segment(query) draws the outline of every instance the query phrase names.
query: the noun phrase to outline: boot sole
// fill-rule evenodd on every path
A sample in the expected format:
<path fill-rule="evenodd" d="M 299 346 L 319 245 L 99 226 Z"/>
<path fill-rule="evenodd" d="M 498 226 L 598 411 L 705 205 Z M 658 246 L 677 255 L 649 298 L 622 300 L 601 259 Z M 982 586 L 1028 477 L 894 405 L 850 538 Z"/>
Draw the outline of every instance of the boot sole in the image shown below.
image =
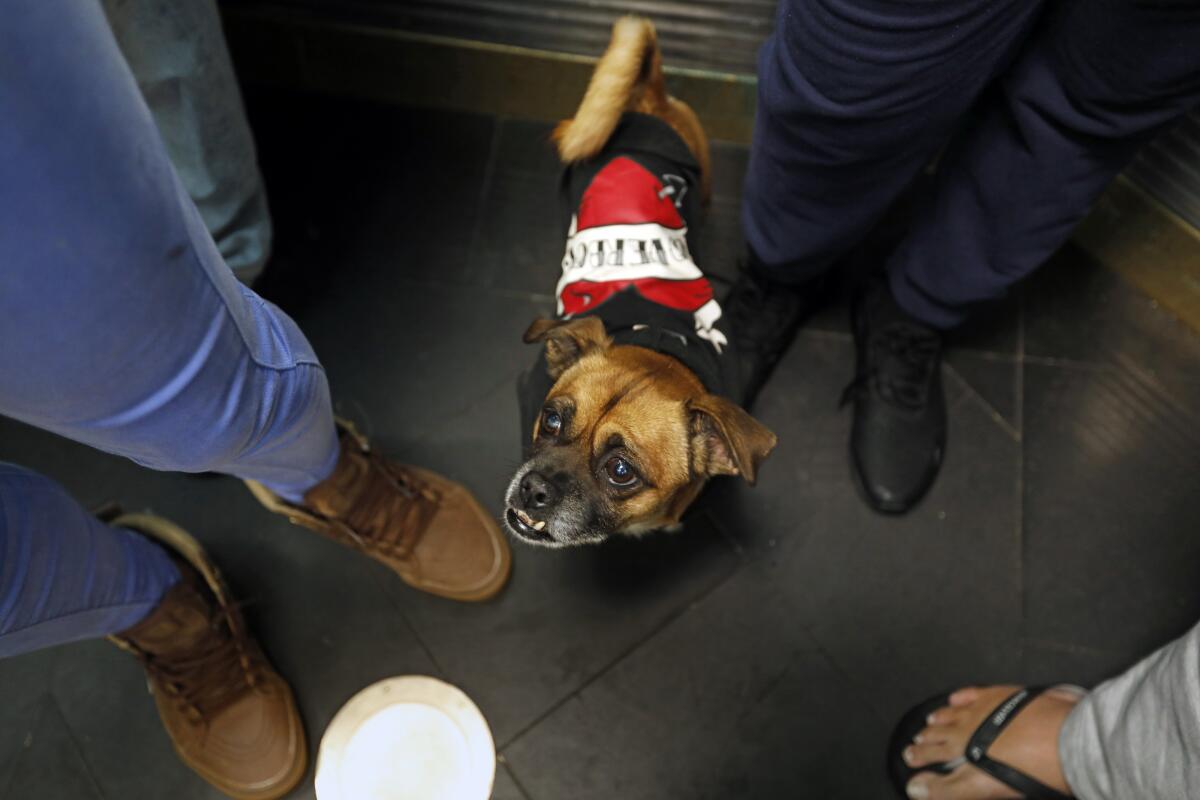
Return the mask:
<path fill-rule="evenodd" d="M 223 607 L 233 604 L 219 570 L 198 541 L 186 531 L 171 521 L 155 515 L 142 513 L 131 513 L 118 516 L 108 523 L 113 526 L 129 528 L 162 545 L 181 557 L 201 574 L 210 590 Z M 283 681 L 288 693 L 289 703 L 296 712 L 296 720 L 301 739 L 298 749 L 299 758 L 278 785 L 264 791 L 246 792 L 222 785 L 197 768 L 176 748 L 177 754 L 186 765 L 212 785 L 236 800 L 277 800 L 291 791 L 300 783 L 308 769 L 308 752 L 304 730 L 290 685 Z M 117 637 L 109 636 L 109 640 L 120 648 L 125 649 Z"/>

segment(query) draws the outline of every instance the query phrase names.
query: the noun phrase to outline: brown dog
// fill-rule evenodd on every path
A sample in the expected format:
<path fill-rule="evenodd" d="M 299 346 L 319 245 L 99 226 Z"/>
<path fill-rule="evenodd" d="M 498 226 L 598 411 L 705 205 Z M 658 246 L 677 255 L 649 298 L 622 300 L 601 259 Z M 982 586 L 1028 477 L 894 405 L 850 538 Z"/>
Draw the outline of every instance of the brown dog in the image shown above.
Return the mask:
<path fill-rule="evenodd" d="M 553 135 L 566 169 L 562 190 L 570 212 L 567 247 L 557 293 L 559 319 L 537 319 L 525 333 L 525 342 L 544 342 L 544 359 L 523 382 L 523 406 L 533 425 L 529 458 L 518 470 L 507 491 L 505 521 L 515 536 L 538 545 L 556 547 L 601 541 L 614 533 L 633 534 L 675 526 L 711 475 L 740 475 L 753 485 L 760 463 L 774 447 L 777 437 L 734 402 L 739 382 L 720 311 L 709 284 L 694 262 L 693 224 L 710 189 L 708 143 L 693 110 L 666 93 L 654 28 L 647 20 L 627 16 L 616 23 L 609 48 L 599 62 L 576 117 L 559 124 Z"/>

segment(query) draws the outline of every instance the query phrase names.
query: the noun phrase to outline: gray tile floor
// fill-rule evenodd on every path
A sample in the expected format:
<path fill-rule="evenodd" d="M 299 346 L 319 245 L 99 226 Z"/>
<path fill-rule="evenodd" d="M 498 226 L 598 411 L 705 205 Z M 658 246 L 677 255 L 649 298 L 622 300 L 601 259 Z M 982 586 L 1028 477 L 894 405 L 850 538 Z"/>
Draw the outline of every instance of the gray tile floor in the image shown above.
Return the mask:
<path fill-rule="evenodd" d="M 170 516 L 197 533 L 224 566 L 270 654 L 294 684 L 314 741 L 341 703 L 371 681 L 403 672 L 438 675 L 463 687 L 489 716 L 502 756 L 495 797 L 505 800 L 830 797 L 884 798 L 883 746 L 891 725 L 909 704 L 941 689 L 972 681 L 1099 681 L 1186 629 L 1200 616 L 1200 340 L 1136 292 L 1068 247 L 1008 301 L 956 334 L 946 369 L 951 428 L 947 462 L 929 498 L 906 518 L 883 518 L 866 509 L 851 484 L 846 453 L 849 417 L 836 403 L 854 368 L 844 302 L 836 302 L 802 333 L 761 398 L 759 412 L 782 440 L 755 489 L 716 482 L 680 533 L 561 553 L 516 547 L 513 583 L 497 601 L 483 606 L 457 605 L 413 592 L 382 568 L 264 512 L 234 480 L 154 473 L 0 418 L 0 456 L 54 475 L 87 505 L 113 499 Z M 279 261 L 288 271 L 268 291 L 296 316 L 324 358 L 338 406 L 392 453 L 456 475 L 495 508 L 519 452 L 514 376 L 536 356 L 519 338 L 530 318 L 550 309 L 561 238 L 555 167 L 540 123 L 253 93 L 249 100 L 279 229 Z M 190 800 L 217 796 L 173 757 L 135 663 L 107 644 L 93 641 L 0 662 L 0 798 Z M 715 204 L 703 240 L 709 269 L 728 278 L 738 252 L 737 207 L 745 150 L 717 145 Z"/>

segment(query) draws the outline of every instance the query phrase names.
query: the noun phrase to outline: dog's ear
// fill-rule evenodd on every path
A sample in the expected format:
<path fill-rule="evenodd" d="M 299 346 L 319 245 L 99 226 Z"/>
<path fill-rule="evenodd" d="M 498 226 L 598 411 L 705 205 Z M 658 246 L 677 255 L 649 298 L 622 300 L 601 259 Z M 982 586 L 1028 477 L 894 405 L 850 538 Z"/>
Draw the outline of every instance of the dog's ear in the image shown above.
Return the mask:
<path fill-rule="evenodd" d="M 693 469 L 697 474 L 708 476 L 719 475 L 740 475 L 751 485 L 755 484 L 759 465 L 776 446 L 777 436 L 739 406 L 723 397 L 707 394 L 689 402 L 687 407 L 690 418 L 690 441 Z"/>
<path fill-rule="evenodd" d="M 523 338 L 526 343 L 544 342 L 548 374 L 555 380 L 569 367 L 587 353 L 597 349 L 607 348 L 611 342 L 600 319 L 593 317 L 584 317 L 567 321 L 541 318 L 534 321 L 526 331 Z"/>

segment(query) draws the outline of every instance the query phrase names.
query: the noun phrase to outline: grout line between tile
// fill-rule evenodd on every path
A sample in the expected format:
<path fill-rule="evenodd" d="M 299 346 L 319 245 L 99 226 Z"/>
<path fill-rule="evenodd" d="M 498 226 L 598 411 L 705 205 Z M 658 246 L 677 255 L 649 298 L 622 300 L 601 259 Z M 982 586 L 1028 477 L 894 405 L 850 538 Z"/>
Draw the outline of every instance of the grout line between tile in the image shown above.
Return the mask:
<path fill-rule="evenodd" d="M 956 398 L 946 406 L 948 415 L 957 412 L 960 407 L 964 407 L 975 403 L 976 402 L 970 389 L 964 385 Z M 984 408 L 984 412 L 990 417 L 989 409 Z M 1002 432 L 1007 433 L 1007 431 Z"/>
<path fill-rule="evenodd" d="M 412 623 L 408 616 L 402 609 L 398 608 L 399 603 L 393 603 L 402 619 L 404 623 L 427 656 L 441 678 L 447 678 L 448 674 L 446 670 L 438 660 L 434 654 L 432 649 L 424 640 L 417 629 Z"/>
<path fill-rule="evenodd" d="M 1108 657 L 1120 654 L 1116 652 L 1088 646 L 1035 637 L 1023 637 L 1021 639 L 1023 646 L 1028 645 L 1063 653 L 1100 657 Z"/>
<path fill-rule="evenodd" d="M 1023 633 L 1026 622 L 1026 603 L 1024 579 L 1025 546 L 1024 535 L 1024 471 L 1026 455 L 1024 433 L 1024 373 L 1026 360 L 1025 351 L 1025 333 L 1024 302 L 1023 297 L 1017 311 L 1017 360 L 1014 365 L 1016 392 L 1014 416 L 1018 438 L 1018 451 L 1016 483 L 1015 512 L 1015 548 L 1017 556 L 1016 571 L 1018 610 L 1018 618 Z M 1020 661 L 1024 662 L 1024 646 L 1022 642 L 1021 647 Z"/>
<path fill-rule="evenodd" d="M 494 394 L 513 381 L 514 377 L 510 375 L 496 382 L 482 390 L 474 398 L 464 405 L 450 411 L 447 416 L 443 417 L 441 423 L 428 429 L 412 441 L 417 444 L 426 442 L 431 437 L 442 431 L 449 425 L 458 419 L 468 414 L 490 399 Z"/>
<path fill-rule="evenodd" d="M 962 353 L 988 361 L 999 362 L 1013 362 L 1017 360 L 1018 356 L 1014 354 L 959 345 L 949 341 L 946 346 L 946 351 L 951 352 Z"/>
<path fill-rule="evenodd" d="M 887 720 L 883 717 L 874 703 L 866 700 L 869 692 L 868 688 L 860 684 L 853 667 L 844 667 L 839 660 L 822 641 L 812 624 L 803 624 L 801 628 L 802 633 L 810 640 L 815 651 L 823 658 L 833 671 L 849 688 L 861 690 L 857 694 L 862 700 L 863 704 L 876 719 L 886 724 L 891 724 L 891 720 Z M 851 547 L 850 555 L 851 559 L 861 547 L 867 546 L 865 540 L 859 536 Z"/>
<path fill-rule="evenodd" d="M 842 331 L 833 331 L 806 327 L 801 329 L 798 335 L 800 337 L 838 341 L 853 341 L 853 336 L 851 333 Z"/>
<path fill-rule="evenodd" d="M 87 760 L 77 737 L 68 720 L 62 711 L 57 699 L 52 692 L 47 692 L 50 706 L 45 713 L 53 713 L 58 716 L 59 720 L 66 732 L 77 757 L 82 765 L 95 794 L 101 800 L 105 800 L 106 795 L 94 773 L 91 765 Z"/>
<path fill-rule="evenodd" d="M 1020 356 L 1009 353 L 953 344 L 949 342 L 947 349 L 977 357 L 985 360 L 999 362 L 1015 362 L 1020 360 Z M 803 327 L 797 336 L 837 341 L 853 341 L 853 334 L 847 331 L 831 330 L 819 328 Z M 1067 359 L 1054 359 L 1034 357 L 1043 360 L 1058 362 L 1065 362 L 1061 365 L 1076 366 L 1083 368 L 1102 368 L 1103 365 L 1094 365 L 1087 362 L 1071 362 Z"/>
<path fill-rule="evenodd" d="M 556 298 L 552 295 L 523 291 L 509 288 L 466 281 L 454 281 L 431 279 L 416 279 L 405 276 L 394 278 L 395 285 L 402 286 L 462 290 L 465 286 L 471 290 L 487 292 L 514 299 L 524 300 L 553 305 Z"/>
<path fill-rule="evenodd" d="M 501 753 L 498 756 L 498 760 L 507 774 L 522 796 L 527 800 L 532 800 L 532 795 L 519 780 L 513 767 L 505 754 Z"/>
<path fill-rule="evenodd" d="M 498 746 L 497 750 L 507 750 L 568 702 L 576 698 L 598 680 L 656 636 L 692 610 L 709 596 L 728 582 L 737 574 L 742 565 L 740 560 L 736 566 L 718 581 L 689 600 L 667 616 L 664 620 L 622 651 L 580 685 L 557 701 Z"/>
<path fill-rule="evenodd" d="M 964 390 L 963 398 L 978 403 L 998 427 L 1015 442 L 1021 443 L 1021 432 L 1011 424 L 984 398 L 970 384 L 952 365 L 944 361 L 943 366 L 962 386 Z M 962 401 L 952 404 L 955 406 L 960 405 Z"/>
<path fill-rule="evenodd" d="M 492 117 L 494 125 L 483 175 L 475 209 L 475 219 L 468 242 L 468 253 L 478 252 L 478 247 L 485 219 L 484 210 L 493 185 L 498 157 L 499 145 L 506 117 L 498 115 Z M 476 274 L 471 270 L 468 274 L 471 283 L 479 284 L 481 278 L 487 278 Z M 487 285 L 485 279 L 482 285 Z"/>
<path fill-rule="evenodd" d="M 0 798 L 6 798 L 10 796 L 9 788 L 14 780 L 22 755 L 33 739 L 46 712 L 46 706 L 48 702 L 53 702 L 52 691 L 47 688 L 39 692 L 31 706 L 32 710 L 27 719 L 28 729 L 26 733 L 25 743 L 19 746 L 6 763 L 0 761 Z M 53 665 L 49 670 L 53 672 Z"/>
<path fill-rule="evenodd" d="M 1093 362 L 1061 357 L 1026 355 L 1022 352 L 1019 356 L 1019 361 L 1024 364 L 1032 364 L 1038 366 L 1044 366 L 1093 372 L 1112 372 L 1117 371 L 1116 365 Z"/>
<path fill-rule="evenodd" d="M 825 661 L 830 668 L 843 682 L 851 690 L 851 695 L 859 698 L 865 708 L 879 721 L 886 724 L 890 724 L 890 720 L 885 719 L 873 702 L 866 701 L 866 691 L 854 691 L 860 689 L 860 684 L 853 676 L 853 672 L 844 668 L 810 629 L 804 628 L 803 632 L 811 641 L 815 650 Z"/>
<path fill-rule="evenodd" d="M 1015 371 L 1014 376 L 1016 391 L 1014 414 L 1015 418 L 1014 424 L 1023 437 L 1024 413 L 1024 366 L 1026 362 L 1024 335 L 1024 324 L 1023 301 L 1018 308 L 1017 317 L 1017 356 L 1014 362 Z"/>
<path fill-rule="evenodd" d="M 16 769 L 22 751 L 18 750 L 17 754 L 13 756 L 10 762 L 7 766 L 7 772 L 0 772 L 0 797 L 10 797 L 9 789 L 16 773 Z"/>
<path fill-rule="evenodd" d="M 721 522 L 710 510 L 706 509 L 703 513 L 704 518 L 715 528 L 722 538 L 725 544 L 729 546 L 733 553 L 739 560 L 743 562 L 747 560 L 745 548 L 737 539 Z"/>
<path fill-rule="evenodd" d="M 438 677 L 447 678 L 449 674 L 435 656 L 431 648 L 425 641 L 411 621 L 401 603 L 384 587 L 380 585 L 382 578 L 374 574 L 373 579 L 380 590 L 384 595 L 422 650 L 426 655 L 438 673 Z M 389 576 L 389 580 L 394 579 Z"/>

